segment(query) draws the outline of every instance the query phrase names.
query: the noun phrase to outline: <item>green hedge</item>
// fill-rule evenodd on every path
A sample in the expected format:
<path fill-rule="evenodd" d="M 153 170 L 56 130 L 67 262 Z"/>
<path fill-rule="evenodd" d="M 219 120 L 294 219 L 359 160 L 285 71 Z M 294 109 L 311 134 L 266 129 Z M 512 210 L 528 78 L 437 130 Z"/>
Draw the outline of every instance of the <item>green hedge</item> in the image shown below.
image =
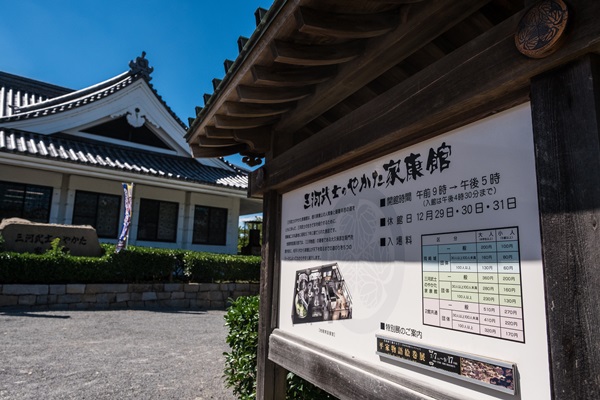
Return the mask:
<path fill-rule="evenodd" d="M 65 254 L 56 246 L 44 254 L 18 253 L 4 252 L 0 253 L 0 284 L 46 284 L 69 283 L 122 283 L 187 281 L 203 283 L 212 282 L 258 282 L 260 274 L 260 257 L 238 256 L 196 252 L 180 250 L 162 249 L 131 246 L 117 254 L 114 251 L 115 245 L 102 244 L 104 255 L 100 257 L 78 257 Z"/>
<path fill-rule="evenodd" d="M 257 357 L 259 309 L 259 296 L 245 296 L 231 301 L 225 317 L 226 325 L 230 328 L 226 340 L 232 350 L 225 353 L 226 365 L 224 372 L 224 376 L 227 386 L 231 388 L 238 399 L 245 400 L 256 399 Z M 336 398 L 309 382 L 292 373 L 287 373 L 287 381 L 286 400 L 310 400 L 317 399 L 321 400 L 336 399 Z"/>
<path fill-rule="evenodd" d="M 192 280 L 200 282 L 219 281 L 258 281 L 259 277 L 260 263 L 260 257 L 254 256 L 218 255 L 209 253 L 187 252 L 183 258 L 183 262 Z"/>

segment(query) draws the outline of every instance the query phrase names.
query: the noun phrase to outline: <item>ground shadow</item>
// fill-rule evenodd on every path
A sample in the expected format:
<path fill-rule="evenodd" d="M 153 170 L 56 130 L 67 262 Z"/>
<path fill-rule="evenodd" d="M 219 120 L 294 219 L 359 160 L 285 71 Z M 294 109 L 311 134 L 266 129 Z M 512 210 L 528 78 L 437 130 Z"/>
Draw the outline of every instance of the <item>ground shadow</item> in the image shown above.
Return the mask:
<path fill-rule="evenodd" d="M 3 315 L 17 317 L 25 317 L 40 318 L 63 319 L 67 319 L 72 318 L 68 315 L 63 315 L 45 314 L 44 311 L 36 311 L 30 310 L 32 311 L 16 310 L 0 310 L 0 315 Z"/>

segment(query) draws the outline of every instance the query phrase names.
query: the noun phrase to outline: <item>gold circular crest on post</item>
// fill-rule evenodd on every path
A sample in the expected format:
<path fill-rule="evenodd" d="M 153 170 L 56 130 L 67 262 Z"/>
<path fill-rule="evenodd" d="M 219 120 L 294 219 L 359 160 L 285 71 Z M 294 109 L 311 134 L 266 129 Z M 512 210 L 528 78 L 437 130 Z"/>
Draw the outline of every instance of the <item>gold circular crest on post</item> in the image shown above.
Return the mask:
<path fill-rule="evenodd" d="M 569 19 L 569 11 L 567 5 L 561 0 L 544 0 L 531 7 L 525 14 L 519 23 L 517 31 L 515 35 L 515 43 L 518 50 L 523 54 L 531 58 L 542 58 L 551 54 L 559 48 L 564 37 Z"/>

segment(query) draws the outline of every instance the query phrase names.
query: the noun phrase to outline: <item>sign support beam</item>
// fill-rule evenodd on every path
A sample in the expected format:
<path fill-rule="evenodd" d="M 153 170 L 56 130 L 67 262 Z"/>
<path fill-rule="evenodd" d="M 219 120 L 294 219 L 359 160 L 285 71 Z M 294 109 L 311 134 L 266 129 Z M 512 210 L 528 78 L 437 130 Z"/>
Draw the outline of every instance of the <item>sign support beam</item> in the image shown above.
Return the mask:
<path fill-rule="evenodd" d="M 281 197 L 275 190 L 266 194 L 263 199 L 264 216 L 262 258 L 260 288 L 259 337 L 257 361 L 257 398 L 267 400 L 283 399 L 286 395 L 286 370 L 280 366 L 269 360 L 269 337 L 277 325 L 279 286 L 279 257 L 277 244 L 279 241 L 281 221 Z"/>
<path fill-rule="evenodd" d="M 600 219 L 600 72 L 600 58 L 595 55 L 588 55 L 562 68 L 534 78 L 531 87 L 531 97 L 538 183 L 543 262 L 544 268 L 552 388 L 554 400 L 600 398 L 600 334 L 598 330 L 600 323 L 600 276 L 598 267 L 600 234 L 597 223 Z"/>

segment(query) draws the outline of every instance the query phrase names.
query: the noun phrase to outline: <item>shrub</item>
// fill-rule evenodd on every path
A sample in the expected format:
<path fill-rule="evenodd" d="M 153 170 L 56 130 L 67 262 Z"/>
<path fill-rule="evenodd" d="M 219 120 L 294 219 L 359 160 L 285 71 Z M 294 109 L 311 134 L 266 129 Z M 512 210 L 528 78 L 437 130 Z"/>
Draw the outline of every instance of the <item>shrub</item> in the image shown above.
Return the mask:
<path fill-rule="evenodd" d="M 256 398 L 256 384 L 259 307 L 259 296 L 245 296 L 233 301 L 227 311 L 225 318 L 229 331 L 226 341 L 230 346 L 232 352 L 225 352 L 226 365 L 224 375 L 227 386 L 232 388 L 235 395 L 244 400 Z M 286 399 L 292 400 L 335 399 L 333 396 L 293 373 L 287 373 L 287 384 Z"/>
<path fill-rule="evenodd" d="M 46 284 L 69 283 L 124 283 L 147 282 L 168 282 L 174 280 L 192 281 L 201 283 L 239 281 L 258 282 L 260 275 L 260 257 L 235 256 L 188 251 L 131 246 L 118 253 L 114 253 L 115 245 L 102 244 L 104 254 L 100 257 L 79 257 L 64 253 L 58 241 L 44 254 L 0 252 L 0 284 Z"/>
<path fill-rule="evenodd" d="M 317 399 L 322 400 L 337 399 L 335 397 L 309 382 L 298 376 L 290 372 L 287 375 L 287 384 L 286 399 L 303 400 L 315 400 Z"/>
<path fill-rule="evenodd" d="M 258 333 L 258 318 L 259 296 L 243 296 L 232 302 L 225 316 L 226 324 L 229 328 L 229 333 L 226 340 L 232 351 L 224 354 L 227 363 L 224 372 L 227 386 L 233 388 L 233 392 L 241 400 L 256 399 L 256 376 Z"/>

